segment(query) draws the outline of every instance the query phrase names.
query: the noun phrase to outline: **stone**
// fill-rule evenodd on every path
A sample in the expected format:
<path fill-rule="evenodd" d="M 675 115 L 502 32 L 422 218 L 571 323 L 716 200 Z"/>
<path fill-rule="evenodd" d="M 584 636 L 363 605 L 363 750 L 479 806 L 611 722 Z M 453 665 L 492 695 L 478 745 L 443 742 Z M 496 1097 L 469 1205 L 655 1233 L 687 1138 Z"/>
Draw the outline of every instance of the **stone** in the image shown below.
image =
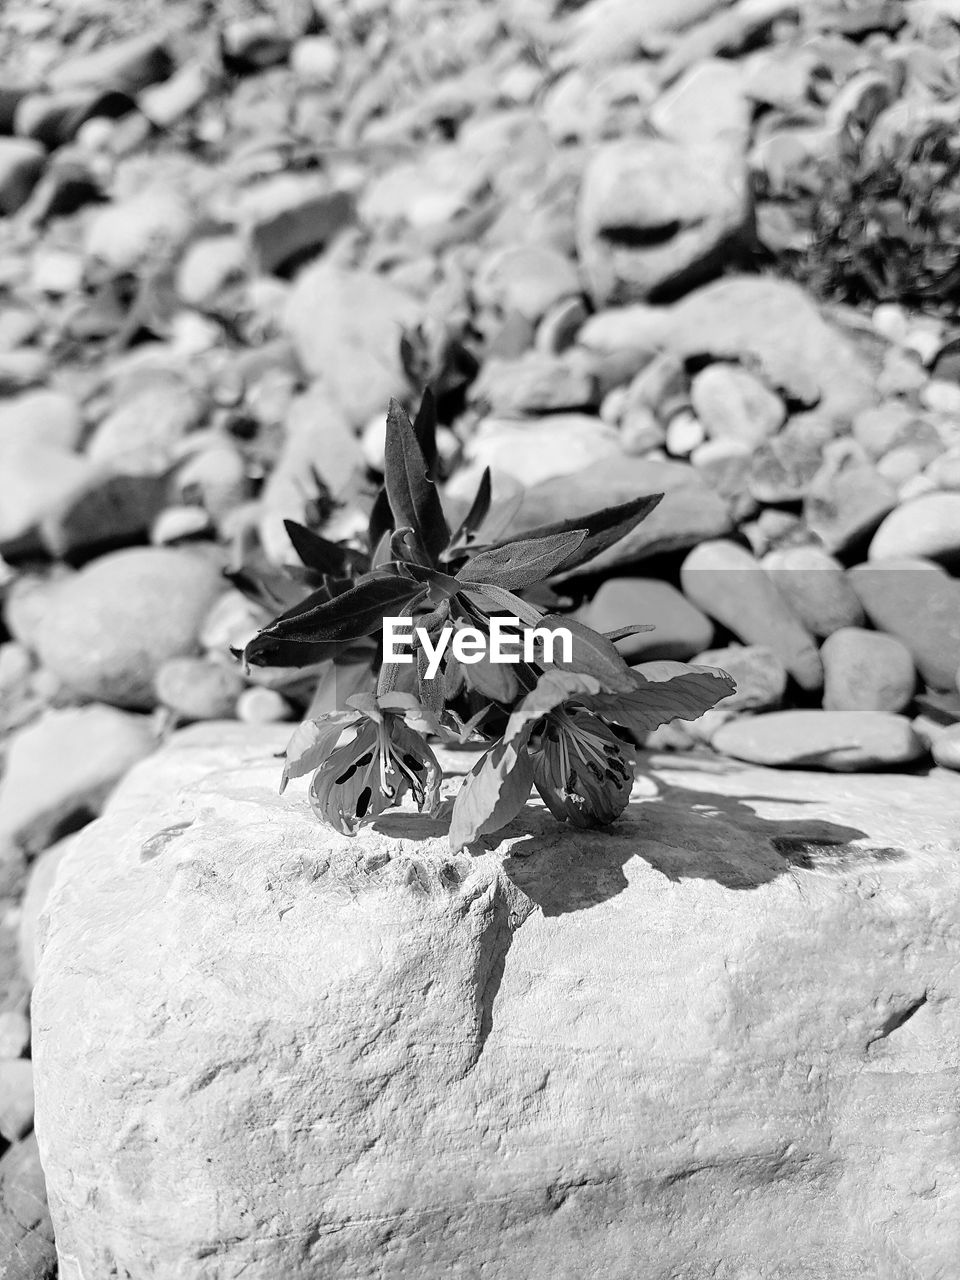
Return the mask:
<path fill-rule="evenodd" d="M 195 62 L 188 62 L 179 67 L 167 81 L 150 86 L 138 95 L 138 107 L 144 118 L 158 129 L 170 129 L 196 108 L 216 89 L 221 77 L 221 68 L 202 59 Z"/>
<path fill-rule="evenodd" d="M 31 1032 L 29 1017 L 20 1009 L 7 1009 L 0 1013 L 0 1059 L 16 1059 L 25 1055 L 29 1049 Z"/>
<path fill-rule="evenodd" d="M 654 578 L 612 578 L 603 582 L 590 604 L 585 621 L 601 634 L 636 624 L 651 625 L 655 628 L 617 641 L 616 645 L 627 662 L 632 663 L 662 659 L 685 661 L 712 642 L 714 628 L 708 617 L 691 603 L 670 583 Z"/>
<path fill-rule="evenodd" d="M 26 347 L 9 352 L 0 352 L 0 395 L 10 395 L 37 385 L 45 381 L 49 373 L 50 363 L 48 354 L 41 349 Z"/>
<path fill-rule="evenodd" d="M 763 503 L 795 502 L 802 500 L 814 478 L 822 468 L 824 449 L 833 438 L 833 431 L 830 424 L 813 413 L 792 418 L 777 435 L 761 443 L 754 449 L 749 480 L 749 491 L 756 500 Z"/>
<path fill-rule="evenodd" d="M 135 93 L 151 84 L 165 79 L 173 69 L 173 62 L 164 33 L 152 33 L 109 43 L 92 51 L 69 56 L 47 74 L 47 85 L 57 91 L 86 87 L 93 87 Z"/>
<path fill-rule="evenodd" d="M 180 299 L 187 305 L 203 309 L 211 307 L 224 289 L 242 279 L 247 271 L 247 249 L 242 236 L 225 234 L 216 236 L 206 236 L 196 240 L 188 247 L 177 267 L 176 288 Z"/>
<path fill-rule="evenodd" d="M 934 412 L 954 417 L 960 414 L 960 384 L 955 382 L 936 379 L 931 379 L 922 387 L 919 398 L 924 407 Z"/>
<path fill-rule="evenodd" d="M 580 297 L 581 287 L 576 265 L 569 257 L 546 245 L 519 244 L 503 246 L 486 255 L 478 265 L 473 281 L 473 293 L 478 305 L 504 316 L 515 312 L 535 326 L 555 305 Z"/>
<path fill-rule="evenodd" d="M 852 424 L 852 436 L 872 459 L 878 460 L 898 445 L 926 440 L 933 441 L 939 439 L 935 430 L 916 409 L 905 402 L 897 400 L 888 400 L 882 404 L 865 409 L 854 418 Z"/>
<path fill-rule="evenodd" d="M 556 478 L 584 472 L 588 468 L 606 459 L 613 463 L 622 458 L 617 431 L 593 416 L 579 413 L 558 413 L 524 422 L 501 418 L 483 418 L 465 447 L 465 457 L 477 470 L 489 466 L 492 472 L 504 473 L 531 487 Z M 451 491 L 475 492 L 475 483 L 461 474 L 455 478 Z"/>
<path fill-rule="evenodd" d="M 246 688 L 239 696 L 236 705 L 236 718 L 245 724 L 267 724 L 287 721 L 293 718 L 290 703 L 276 690 L 263 687 Z"/>
<path fill-rule="evenodd" d="M 749 490 L 752 465 L 752 452 L 749 447 L 732 440 L 713 439 L 704 441 L 691 451 L 690 461 L 704 479 L 707 485 L 729 504 L 734 519 L 739 521 L 755 513 L 758 505 Z"/>
<path fill-rule="evenodd" d="M 704 442 L 705 436 L 703 425 L 698 417 L 688 410 L 682 410 L 670 418 L 666 429 L 665 444 L 667 453 L 674 458 L 687 458 Z"/>
<path fill-rule="evenodd" d="M 75 399 L 64 392 L 49 390 L 38 390 L 25 393 L 0 402 L 0 449 L 45 446 L 70 451 L 78 445 L 83 429 L 82 415 Z"/>
<path fill-rule="evenodd" d="M 562 411 L 583 409 L 598 405 L 599 399 L 596 382 L 583 361 L 574 358 L 575 354 L 552 356 L 534 351 L 529 351 L 514 359 L 487 359 L 469 390 L 470 401 L 484 413 L 508 418 Z"/>
<path fill-rule="evenodd" d="M 155 680 L 156 700 L 186 721 L 229 719 L 233 717 L 237 700 L 244 688 L 244 679 L 239 669 L 198 657 L 184 657 L 168 659 L 158 669 Z"/>
<path fill-rule="evenodd" d="M 301 79 L 312 84 L 329 84 L 334 80 L 341 62 L 341 55 L 335 41 L 328 35 L 309 35 L 297 40 L 290 53 L 290 67 L 292 72 Z"/>
<path fill-rule="evenodd" d="M 176 448 L 187 434 L 200 420 L 204 407 L 201 399 L 186 380 L 167 370 L 155 370 L 141 376 L 136 387 L 131 389 L 97 426 L 87 445 L 86 456 L 94 462 L 128 474 L 143 475 L 160 475 L 168 469 L 176 455 Z"/>
<path fill-rule="evenodd" d="M 148 720 L 104 706 L 94 705 L 50 711 L 14 735 L 6 751 L 6 768 L 0 780 L 0 842 L 10 841 L 30 853 L 40 852 L 79 814 L 98 812 L 113 786 L 133 764 L 152 752 L 156 740 Z"/>
<path fill-rule="evenodd" d="M 750 130 L 751 110 L 744 89 L 742 72 L 738 65 L 727 59 L 705 58 L 678 79 L 652 106 L 650 117 L 654 129 L 664 137 L 698 144 L 708 139 L 731 142 L 740 147 L 746 144 Z"/>
<path fill-rule="evenodd" d="M 667 42 L 667 37 L 702 22 L 723 5 L 723 0 L 639 0 L 594 0 L 569 16 L 564 43 L 565 60 L 574 65 L 591 67 L 597 64 L 613 63 L 630 60 L 640 52 L 661 51 Z"/>
<path fill-rule="evenodd" d="M 896 488 L 879 473 L 856 443 L 849 440 L 838 440 L 825 450 L 822 465 L 810 482 L 804 501 L 804 519 L 807 526 L 819 539 L 830 553 L 840 555 L 852 552 L 861 547 L 897 503 Z"/>
<path fill-rule="evenodd" d="M 31 139 L 0 137 L 0 215 L 12 216 L 25 204 L 39 179 L 45 163 L 46 151 L 41 144 Z"/>
<path fill-rule="evenodd" d="M 147 264 L 171 258 L 187 242 L 194 225 L 194 214 L 185 198 L 171 187 L 156 183 L 124 198 L 116 200 L 96 211 L 87 223 L 84 246 L 87 257 L 100 262 L 115 272 L 137 272 Z"/>
<path fill-rule="evenodd" d="M 686 549 L 704 539 L 722 536 L 731 529 L 730 515 L 724 502 L 708 490 L 692 467 L 680 462 L 631 458 L 617 454 L 598 461 L 590 461 L 571 474 L 557 477 L 527 489 L 513 529 L 519 531 L 589 513 L 607 505 L 618 505 L 636 498 L 640 494 L 664 494 L 662 500 L 631 533 L 576 571 L 580 573 L 596 572 L 636 562 L 653 555 Z"/>
<path fill-rule="evenodd" d="M 40 443 L 4 445 L 0 438 L 0 552 L 10 554 L 35 549 L 38 543 L 37 530 L 42 521 L 88 483 L 96 471 L 94 465 L 82 457 L 61 448 Z"/>
<path fill-rule="evenodd" d="M 683 363 L 670 353 L 660 353 L 652 358 L 631 380 L 627 389 L 626 411 L 638 407 L 647 408 L 662 418 L 668 405 L 686 396 L 688 382 Z"/>
<path fill-rule="evenodd" d="M 803 690 L 817 690 L 822 687 L 823 673 L 816 645 L 810 633 L 793 612 L 770 578 L 747 549 L 729 540 L 703 541 L 686 556 L 681 569 L 681 587 L 688 599 L 747 644 L 760 644 L 771 647 Z"/>
<path fill-rule="evenodd" d="M 318 192 L 307 189 L 289 195 L 274 207 L 261 210 L 251 219 L 247 228 L 252 258 L 259 271 L 265 274 L 286 274 L 300 267 L 308 258 L 317 256 L 337 236 L 357 220 L 353 195 L 348 191 Z"/>
<path fill-rule="evenodd" d="M 125 544 L 139 540 L 164 508 L 167 500 L 167 476 L 113 474 L 105 473 L 98 468 L 93 471 L 84 482 L 72 489 L 45 513 L 39 525 L 41 542 L 50 554 L 57 557 L 66 557 Z"/>
<path fill-rule="evenodd" d="M 225 27 L 222 36 L 225 60 L 234 70 L 250 71 L 261 70 L 285 62 L 289 55 L 292 43 L 290 36 L 283 31 L 273 15 L 264 14 L 260 16 L 231 21 Z"/>
<path fill-rule="evenodd" d="M 812 634 L 825 638 L 841 628 L 860 627 L 864 620 L 863 609 L 847 578 L 840 562 L 816 545 L 809 544 L 774 549 L 762 558 L 762 566 L 797 617 Z"/>
<path fill-rule="evenodd" d="M 33 1132 L 22 1141 L 14 1144 L 0 1157 L 0 1267 L 7 1280 L 54 1280 L 57 1274 L 57 1262 L 54 1235 L 46 1200 L 44 1177 L 35 1136 Z"/>
<path fill-rule="evenodd" d="M 786 408 L 782 400 L 750 372 L 733 364 L 717 363 L 706 367 L 693 378 L 690 392 L 693 407 L 709 438 L 735 441 L 753 448 L 778 432 L 786 420 Z"/>
<path fill-rule="evenodd" d="M 39 921 L 63 858 L 76 839 L 78 833 L 73 833 L 52 845 L 37 856 L 30 865 L 20 909 L 20 917 L 18 925 L 18 948 L 20 967 L 28 983 L 32 986 L 36 977 L 36 968 L 39 955 L 37 945 Z"/>
<path fill-rule="evenodd" d="M 828 636 L 821 647 L 820 653 L 824 668 L 824 694 L 823 705 L 826 710 L 901 712 L 909 705 L 916 688 L 916 670 L 911 653 L 903 643 L 892 636 L 858 627 L 842 627 Z"/>
<path fill-rule="evenodd" d="M 781 660 L 772 649 L 763 645 L 732 645 L 719 649 L 702 651 L 691 659 L 695 664 L 719 668 L 735 679 L 736 691 L 715 708 L 724 712 L 768 710 L 779 707 L 786 691 L 788 674 Z"/>
<path fill-rule="evenodd" d="M 150 526 L 149 539 L 152 546 L 171 546 L 184 542 L 207 538 L 212 532 L 210 517 L 203 507 L 196 505 L 168 505 L 156 515 Z"/>
<path fill-rule="evenodd" d="M 869 560 L 884 560 L 896 556 L 914 557 L 938 561 L 955 561 L 960 553 L 960 493 L 934 492 L 920 496 L 895 508 L 882 522 L 871 540 L 867 554 Z"/>
<path fill-rule="evenodd" d="M 635 799 L 610 833 L 559 828 L 537 803 L 488 850 L 451 858 L 442 822 L 389 814 L 351 840 L 318 828 L 299 784 L 277 797 L 277 759 L 290 730 L 216 726 L 177 735 L 158 757 L 129 776 L 106 817 L 80 835 L 49 902 L 33 1009 L 36 1124 L 64 1275 L 186 1275 L 205 1265 L 251 1280 L 302 1280 L 343 1270 L 362 1280 L 393 1271 L 433 1280 L 477 1269 L 524 1276 L 636 1276 L 638 1239 L 650 1274 L 714 1273 L 784 1275 L 784 1237 L 811 1275 L 847 1280 L 849 1258 L 865 1275 L 950 1274 L 955 1254 L 954 1080 L 958 983 L 955 961 L 960 793 L 953 775 L 842 775 L 730 766 L 715 758 L 647 757 Z"/>
<path fill-rule="evenodd" d="M 891 450 L 876 463 L 876 471 L 896 488 L 899 500 L 903 501 L 903 486 L 914 480 L 921 478 L 925 468 L 944 451 L 940 441 L 926 445 L 910 443 L 898 446 Z"/>
<path fill-rule="evenodd" d="M 823 420 L 846 428 L 853 414 L 877 401 L 876 375 L 850 339 L 837 326 L 827 321 L 804 289 L 793 283 L 770 276 L 729 276 L 695 290 L 659 318 L 660 345 L 683 360 L 710 356 L 715 360 L 736 361 L 753 369 L 767 385 L 783 393 L 788 399 L 806 405 L 816 404 Z"/>
<path fill-rule="evenodd" d="M 257 633 L 272 620 L 273 615 L 262 605 L 251 600 L 238 589 L 230 587 L 215 602 L 205 618 L 200 635 L 201 646 L 208 656 L 224 661 L 229 658 L 231 649 L 242 650 Z"/>
<path fill-rule="evenodd" d="M 790 769 L 811 768 L 842 772 L 857 772 L 910 764 L 925 754 L 925 747 L 913 730 L 908 718 L 878 711 L 844 710 L 791 710 L 766 713 L 729 722 L 713 735 L 712 744 L 716 751 L 750 763 Z"/>
<path fill-rule="evenodd" d="M 188 655 L 196 650 L 204 618 L 225 586 L 215 557 L 173 548 L 129 548 L 102 556 L 56 587 L 46 604 L 35 641 L 42 663 L 78 694 L 126 708 L 145 709 L 154 705 L 153 679 L 161 663 L 168 658 Z"/>
<path fill-rule="evenodd" d="M 227 438 L 216 438 L 196 449 L 177 470 L 174 487 L 183 500 L 201 506 L 215 519 L 221 519 L 249 497 L 250 483 L 247 473 L 247 464 L 240 450 Z"/>
<path fill-rule="evenodd" d="M 651 409 L 641 404 L 627 405 L 620 421 L 620 443 L 625 453 L 635 456 L 641 456 L 658 449 L 666 443 L 667 434 L 665 429 Z"/>
<path fill-rule="evenodd" d="M 32 1130 L 34 1117 L 33 1067 L 29 1059 L 18 1058 L 11 1060 L 0 1060 L 0 1137 L 9 1142 L 18 1142 Z"/>
<path fill-rule="evenodd" d="M 741 148 L 717 140 L 683 143 L 653 137 L 621 139 L 603 144 L 589 160 L 581 184 L 576 238 L 582 269 L 595 305 L 628 303 L 676 294 L 714 273 L 736 253 L 737 247 L 747 236 L 752 223 L 752 206 L 745 159 Z"/>
<path fill-rule="evenodd" d="M 347 269 L 322 260 L 299 273 L 286 303 L 285 324 L 303 366 L 312 378 L 324 378 L 355 429 L 360 429 L 376 410 L 385 413 L 391 396 L 404 397 L 407 387 L 400 356 L 400 339 L 404 330 L 414 328 L 420 318 L 421 304 L 410 294 L 394 286 L 385 278 L 370 272 Z"/>
<path fill-rule="evenodd" d="M 923 679 L 937 690 L 953 689 L 960 646 L 960 584 L 933 562 L 905 557 L 860 564 L 849 571 L 848 577 L 869 619 L 877 629 L 899 638 L 909 650 Z"/>
<path fill-rule="evenodd" d="M 960 722 L 947 727 L 943 727 L 932 739 L 930 746 L 932 757 L 937 765 L 955 771 L 960 770 Z"/>

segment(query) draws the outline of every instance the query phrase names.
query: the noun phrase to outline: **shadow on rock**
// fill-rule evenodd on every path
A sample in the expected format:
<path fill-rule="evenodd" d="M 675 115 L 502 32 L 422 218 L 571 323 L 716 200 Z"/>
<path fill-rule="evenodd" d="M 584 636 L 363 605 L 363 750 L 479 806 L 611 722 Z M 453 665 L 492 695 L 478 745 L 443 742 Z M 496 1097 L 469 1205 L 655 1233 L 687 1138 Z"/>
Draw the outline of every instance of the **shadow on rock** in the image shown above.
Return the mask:
<path fill-rule="evenodd" d="M 712 880 L 731 890 L 752 890 L 794 869 L 840 871 L 905 857 L 903 849 L 855 844 L 869 837 L 858 828 L 819 818 L 791 817 L 772 819 L 761 817 L 753 806 L 766 802 L 803 806 L 814 801 L 790 800 L 782 796 L 751 795 L 735 797 L 710 787 L 709 778 L 719 773 L 714 768 L 704 769 L 704 784 L 697 788 L 671 782 L 658 775 L 648 779 L 651 795 L 631 802 L 618 823 L 608 831 L 576 831 L 558 826 L 549 814 L 528 810 L 521 817 L 526 836 L 514 844 L 502 867 L 508 878 L 548 916 L 583 910 L 609 900 L 627 887 L 626 864 L 637 856 L 678 886 L 689 880 Z"/>

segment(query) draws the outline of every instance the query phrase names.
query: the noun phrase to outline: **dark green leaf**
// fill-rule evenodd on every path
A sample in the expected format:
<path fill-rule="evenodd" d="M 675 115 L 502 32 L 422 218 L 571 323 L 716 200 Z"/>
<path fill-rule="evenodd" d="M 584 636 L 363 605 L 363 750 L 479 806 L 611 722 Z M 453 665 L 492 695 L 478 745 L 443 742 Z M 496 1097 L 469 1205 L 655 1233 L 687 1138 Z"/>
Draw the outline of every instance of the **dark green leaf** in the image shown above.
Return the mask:
<path fill-rule="evenodd" d="M 250 641 L 242 652 L 242 660 L 251 666 L 304 668 L 334 658 L 340 649 L 337 643 L 325 643 L 299 642 L 270 635 L 266 630 L 261 632 Z"/>
<path fill-rule="evenodd" d="M 450 534 L 436 488 L 429 476 L 427 462 L 406 412 L 397 400 L 392 399 L 388 413 L 385 455 L 385 481 L 395 528 L 409 527 L 413 529 L 431 562 L 436 563 L 449 541 Z"/>
<path fill-rule="evenodd" d="M 388 538 L 394 527 L 394 522 L 388 495 L 385 486 L 378 490 L 371 512 L 368 525 L 368 543 L 372 553 L 375 553 L 384 538 Z M 377 566 L 377 555 L 373 554 L 372 565 Z"/>
<path fill-rule="evenodd" d="M 306 527 L 291 520 L 284 520 L 284 526 L 294 548 L 304 565 L 322 574 L 337 577 L 345 576 L 360 557 L 360 553 L 324 538 Z"/>
<path fill-rule="evenodd" d="M 627 638 L 639 633 L 648 632 L 656 629 L 654 624 L 635 624 L 608 631 L 602 633 L 604 637 L 612 642 Z"/>
<path fill-rule="evenodd" d="M 525 745 L 501 741 L 482 756 L 465 780 L 455 800 L 449 836 L 450 849 L 456 853 L 483 835 L 499 830 L 521 812 L 529 796 L 533 781 L 533 765 Z"/>
<path fill-rule="evenodd" d="M 538 609 L 502 587 L 487 583 L 477 583 L 469 586 L 465 584 L 460 594 L 461 602 L 471 607 L 467 609 L 472 621 L 484 624 L 492 611 L 517 618 L 528 626 L 539 626 L 543 619 L 543 614 Z"/>
<path fill-rule="evenodd" d="M 456 547 L 467 544 L 470 538 L 481 526 L 489 513 L 492 495 L 491 477 L 490 468 L 486 467 L 483 472 L 474 501 L 451 540 L 450 545 Z"/>
<path fill-rule="evenodd" d="M 413 423 L 413 430 L 425 461 L 429 476 L 434 474 L 438 459 L 436 436 L 437 423 L 436 400 L 432 389 L 428 386 L 423 392 L 418 412 Z"/>
<path fill-rule="evenodd" d="M 339 643 L 371 634 L 379 628 L 385 615 L 393 615 L 426 594 L 424 587 L 407 577 L 383 572 L 364 576 L 353 587 L 332 599 L 327 599 L 289 619 L 280 618 L 262 631 L 257 639 L 263 637 L 290 641 Z"/>
<path fill-rule="evenodd" d="M 459 581 L 489 583 L 510 590 L 517 590 L 534 583 L 538 583 L 566 565 L 585 539 L 586 531 L 579 529 L 545 537 L 525 538 L 502 544 L 496 548 L 489 548 L 470 558 L 460 569 L 456 575 Z"/>
<path fill-rule="evenodd" d="M 604 509 L 582 516 L 541 526 L 525 532 L 524 538 L 531 539 L 555 536 L 575 530 L 585 530 L 585 537 L 563 568 L 564 573 L 586 563 L 623 538 L 648 516 L 664 497 L 663 493 L 638 497 L 626 503 Z M 495 546 L 510 546 L 509 540 L 503 540 Z"/>

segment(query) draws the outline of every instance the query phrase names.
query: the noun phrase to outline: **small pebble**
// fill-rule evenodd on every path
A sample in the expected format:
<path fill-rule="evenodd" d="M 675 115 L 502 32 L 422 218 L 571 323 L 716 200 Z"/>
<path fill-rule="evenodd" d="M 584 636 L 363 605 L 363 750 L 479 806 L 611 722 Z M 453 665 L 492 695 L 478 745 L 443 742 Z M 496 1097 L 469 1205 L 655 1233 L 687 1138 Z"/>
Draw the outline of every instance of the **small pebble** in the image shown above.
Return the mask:
<path fill-rule="evenodd" d="M 275 690 L 259 687 L 252 687 L 244 690 L 236 701 L 236 716 L 242 722 L 250 724 L 259 724 L 281 722 L 292 719 L 292 710 L 288 702 Z"/>
<path fill-rule="evenodd" d="M 23 1011 L 16 1009 L 7 1009 L 0 1013 L 0 1060 L 19 1059 L 26 1053 L 30 1045 L 31 1033 L 30 1019 Z"/>

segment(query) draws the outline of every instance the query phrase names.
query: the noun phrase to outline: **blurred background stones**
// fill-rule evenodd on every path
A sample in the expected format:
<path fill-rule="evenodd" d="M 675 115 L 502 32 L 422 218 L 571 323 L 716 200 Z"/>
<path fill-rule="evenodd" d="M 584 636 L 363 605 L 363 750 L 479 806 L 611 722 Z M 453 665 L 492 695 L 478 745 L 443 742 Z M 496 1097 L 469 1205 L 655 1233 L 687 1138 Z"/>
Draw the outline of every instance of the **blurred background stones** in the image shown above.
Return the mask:
<path fill-rule="evenodd" d="M 960 769 L 960 325 L 958 321 L 960 14 L 948 1 L 598 0 L 582 3 L 439 0 L 150 0 L 133 8 L 108 0 L 8 0 L 0 13 L 0 988 L 0 1217 L 0 1272 L 22 1278 L 53 1274 L 31 1119 L 28 1022 L 34 928 L 56 859 L 125 773 L 182 723 L 227 717 L 257 725 L 300 718 L 310 702 L 317 673 L 242 671 L 233 654 L 271 615 L 227 578 L 254 558 L 274 566 L 295 561 L 284 518 L 348 539 L 362 529 L 383 463 L 383 420 L 390 395 L 415 405 L 427 380 L 440 388 L 440 458 L 451 512 L 467 501 L 484 466 L 516 529 L 656 491 L 667 495 L 643 526 L 560 587 L 567 606 L 604 629 L 645 621 L 657 628 L 620 643 L 629 661 L 698 657 L 732 671 L 739 692 L 698 723 L 659 730 L 650 747 L 710 751 L 774 767 L 927 772 Z"/>

